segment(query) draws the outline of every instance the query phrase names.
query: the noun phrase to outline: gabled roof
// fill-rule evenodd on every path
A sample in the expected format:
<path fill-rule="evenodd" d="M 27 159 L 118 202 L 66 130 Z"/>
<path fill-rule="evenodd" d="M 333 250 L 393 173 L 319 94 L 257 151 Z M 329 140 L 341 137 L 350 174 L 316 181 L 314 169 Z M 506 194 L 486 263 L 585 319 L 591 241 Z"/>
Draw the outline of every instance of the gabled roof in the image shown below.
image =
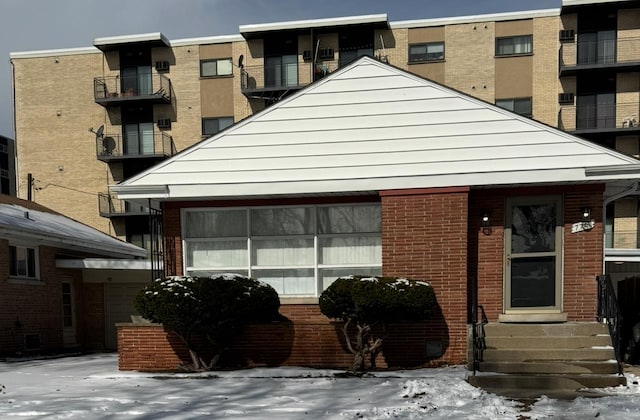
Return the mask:
<path fill-rule="evenodd" d="M 199 143 L 152 168 L 112 188 L 121 199 L 151 198 L 162 199 L 239 198 L 309 194 L 347 194 L 375 192 L 381 190 L 415 188 L 585 182 L 640 178 L 640 160 L 605 148 L 367 57 L 364 57 L 274 105 Z"/>
<path fill-rule="evenodd" d="M 142 257 L 146 256 L 146 250 L 132 244 L 119 240 L 81 223 L 53 211 L 39 204 L 9 196 L 0 194 L 0 238 L 22 242 L 32 245 L 43 245 L 61 249 L 110 257 L 123 258 Z"/>

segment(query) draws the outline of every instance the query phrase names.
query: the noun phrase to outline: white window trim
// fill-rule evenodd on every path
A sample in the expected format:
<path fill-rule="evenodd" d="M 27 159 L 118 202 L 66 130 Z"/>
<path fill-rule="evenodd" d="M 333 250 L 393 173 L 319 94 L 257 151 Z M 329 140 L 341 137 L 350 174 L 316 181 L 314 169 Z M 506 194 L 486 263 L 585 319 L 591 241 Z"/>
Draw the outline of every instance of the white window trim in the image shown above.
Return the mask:
<path fill-rule="evenodd" d="M 12 275 L 9 270 L 9 282 L 15 284 L 44 284 L 40 277 L 40 269 L 39 265 L 40 260 L 39 253 L 39 247 L 31 244 L 11 241 L 13 242 L 8 243 L 9 247 L 24 248 L 29 248 L 34 250 L 34 263 L 35 277 L 24 276 L 16 275 Z M 11 254 L 9 251 L 9 258 L 11 258 Z M 9 261 L 9 268 L 12 262 Z"/>
<path fill-rule="evenodd" d="M 363 264 L 356 263 L 348 264 L 321 264 L 319 256 L 321 251 L 319 242 L 323 238 L 346 237 L 382 237 L 382 232 L 336 233 L 322 234 L 318 233 L 317 209 L 323 207 L 356 206 L 382 205 L 378 202 L 365 202 L 359 203 L 302 204 L 296 205 L 266 206 L 230 207 L 198 207 L 181 209 L 182 261 L 182 275 L 188 275 L 189 271 L 246 272 L 250 278 L 255 270 L 302 270 L 309 269 L 313 271 L 316 286 L 315 294 L 279 294 L 282 299 L 311 299 L 316 298 L 324 291 L 322 281 L 319 277 L 321 269 L 339 269 L 382 268 L 382 255 L 379 263 Z M 314 221 L 313 234 L 288 235 L 276 236 L 251 236 L 251 209 L 311 208 Z M 252 241 L 258 239 L 313 239 L 314 263 L 295 266 L 262 266 L 254 265 L 251 257 L 252 249 Z M 186 214 L 190 212 L 209 211 L 232 211 L 241 210 L 246 211 L 247 225 L 246 223 L 247 237 L 241 237 L 233 236 L 221 238 L 194 238 L 190 239 L 186 237 Z M 191 267 L 187 266 L 188 257 L 187 253 L 188 247 L 186 242 L 222 242 L 234 240 L 247 240 L 247 265 L 242 267 L 236 266 L 214 267 Z"/>

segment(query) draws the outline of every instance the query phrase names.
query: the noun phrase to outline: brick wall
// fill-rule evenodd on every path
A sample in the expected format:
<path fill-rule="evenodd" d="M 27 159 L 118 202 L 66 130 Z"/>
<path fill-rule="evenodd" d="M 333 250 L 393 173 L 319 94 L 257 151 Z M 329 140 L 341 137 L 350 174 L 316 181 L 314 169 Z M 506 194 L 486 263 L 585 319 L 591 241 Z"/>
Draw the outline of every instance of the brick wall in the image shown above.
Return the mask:
<path fill-rule="evenodd" d="M 341 330 L 342 324 L 330 321 L 320 313 L 318 305 L 282 305 L 279 312 L 286 318 L 280 322 L 249 326 L 242 335 L 236 338 L 224 352 L 221 361 L 225 366 L 306 366 L 344 369 L 350 365 L 352 358 L 346 347 Z M 187 348 L 176 335 L 165 330 L 162 326 L 155 324 L 118 324 L 119 370 L 155 371 L 173 371 L 182 363 L 190 361 Z M 383 349 L 377 360 L 377 366 L 381 368 L 412 367 L 436 365 L 442 362 L 427 359 L 425 352 L 427 341 L 431 340 L 434 323 L 393 324 L 389 326 Z"/>
<path fill-rule="evenodd" d="M 431 340 L 442 340 L 445 350 L 442 360 L 453 363 L 462 363 L 466 357 L 467 285 L 467 222 L 468 188 L 442 188 L 436 189 L 382 192 L 382 244 L 383 274 L 393 276 L 405 276 L 409 278 L 426 280 L 433 286 L 442 313 L 433 320 L 433 328 L 430 332 Z"/>

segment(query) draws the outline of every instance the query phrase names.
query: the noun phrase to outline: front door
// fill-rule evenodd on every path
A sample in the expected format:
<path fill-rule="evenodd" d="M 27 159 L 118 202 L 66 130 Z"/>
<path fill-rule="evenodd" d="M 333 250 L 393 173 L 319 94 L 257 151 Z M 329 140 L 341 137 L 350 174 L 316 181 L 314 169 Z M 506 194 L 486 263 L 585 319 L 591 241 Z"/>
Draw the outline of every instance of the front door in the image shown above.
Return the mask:
<path fill-rule="evenodd" d="M 505 292 L 504 301 L 505 313 L 556 312 L 561 311 L 562 295 L 561 257 L 562 253 L 562 202 L 560 197 L 528 197 L 510 199 L 507 203 L 507 213 L 505 235 Z"/>

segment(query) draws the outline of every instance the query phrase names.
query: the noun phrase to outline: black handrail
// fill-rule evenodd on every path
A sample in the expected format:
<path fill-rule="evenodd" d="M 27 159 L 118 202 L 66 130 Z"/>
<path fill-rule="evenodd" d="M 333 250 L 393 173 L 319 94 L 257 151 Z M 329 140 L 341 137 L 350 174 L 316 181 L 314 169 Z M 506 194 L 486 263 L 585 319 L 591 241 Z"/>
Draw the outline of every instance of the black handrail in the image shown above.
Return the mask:
<path fill-rule="evenodd" d="M 478 305 L 474 302 L 472 309 L 472 327 L 473 365 L 473 373 L 474 377 L 479 369 L 479 365 L 483 358 L 483 353 L 486 348 L 484 327 L 488 322 L 487 318 L 482 305 Z M 478 322 L 478 312 L 480 312 L 481 317 Z"/>
<path fill-rule="evenodd" d="M 621 330 L 623 318 L 618 303 L 614 288 L 611 279 L 609 275 L 601 275 L 597 276 L 598 288 L 598 309 L 597 318 L 599 322 L 605 322 L 608 326 L 618 366 L 618 373 L 623 374 L 622 361 L 622 343 Z"/>

